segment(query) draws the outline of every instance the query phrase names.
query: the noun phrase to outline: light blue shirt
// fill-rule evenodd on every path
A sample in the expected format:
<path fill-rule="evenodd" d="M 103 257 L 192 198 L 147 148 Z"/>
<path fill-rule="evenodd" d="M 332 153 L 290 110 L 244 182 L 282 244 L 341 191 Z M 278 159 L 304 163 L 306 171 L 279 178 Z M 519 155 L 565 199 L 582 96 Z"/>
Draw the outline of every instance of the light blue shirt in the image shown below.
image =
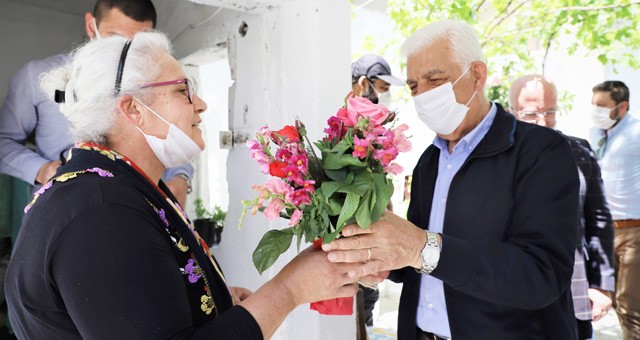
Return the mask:
<path fill-rule="evenodd" d="M 439 137 L 434 138 L 434 146 L 440 149 L 438 168 L 438 175 L 436 180 L 429 222 L 429 231 L 446 234 L 443 225 L 449 189 L 453 178 L 469 156 L 490 129 L 496 115 L 497 109 L 495 104 L 491 102 L 491 108 L 485 117 L 474 129 L 461 139 L 453 149 L 453 153 L 449 153 L 447 141 Z M 451 338 L 451 334 L 447 312 L 447 309 L 442 281 L 424 273 L 421 277 L 420 292 L 416 321 L 418 327 L 425 331 L 447 338 Z M 442 247 L 447 247 L 443 242 Z"/>
<path fill-rule="evenodd" d="M 628 113 L 619 123 L 607 131 L 607 138 L 603 155 L 599 162 L 607 200 L 613 220 L 640 219 L 640 121 Z M 604 136 L 604 130 L 595 128 L 591 132 L 591 144 L 597 147 L 599 139 Z"/>
<path fill-rule="evenodd" d="M 7 95 L 0 111 L 0 172 L 16 177 L 30 184 L 34 184 L 37 173 L 45 163 L 59 159 L 62 151 L 69 149 L 73 145 L 69 132 L 68 121 L 60 111 L 58 104 L 51 100 L 39 89 L 39 78 L 42 73 L 60 66 L 69 58 L 69 54 L 60 54 L 42 60 L 32 61 L 23 66 L 11 79 Z M 193 167 L 188 164 L 182 167 L 166 169 L 163 177 L 169 180 L 181 172 L 191 178 L 193 174 Z M 33 132 L 36 142 L 34 151 L 26 146 L 25 142 Z"/>

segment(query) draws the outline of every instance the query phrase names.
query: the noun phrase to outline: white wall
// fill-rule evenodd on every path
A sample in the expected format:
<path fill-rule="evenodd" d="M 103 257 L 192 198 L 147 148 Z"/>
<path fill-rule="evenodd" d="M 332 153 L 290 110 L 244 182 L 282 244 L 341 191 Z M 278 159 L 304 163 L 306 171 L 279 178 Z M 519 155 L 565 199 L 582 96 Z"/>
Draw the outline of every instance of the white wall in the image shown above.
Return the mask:
<path fill-rule="evenodd" d="M 230 97 L 230 128 L 237 132 L 253 135 L 257 129 L 266 123 L 275 128 L 292 123 L 297 115 L 306 124 L 312 140 L 320 137 L 328 117 L 336 112 L 350 88 L 350 58 L 349 49 L 350 18 L 349 3 L 342 0 L 309 0 L 305 1 L 282 1 L 279 6 L 256 13 L 249 13 L 223 9 L 211 20 L 195 28 L 188 28 L 173 41 L 179 58 L 203 49 L 227 43 L 229 48 L 229 61 L 234 81 Z M 268 179 L 259 172 L 257 164 L 250 158 L 245 145 L 237 145 L 230 151 L 227 163 L 227 178 L 229 185 L 229 210 L 221 245 L 214 248 L 214 254 L 220 262 L 229 283 L 255 289 L 277 273 L 282 266 L 296 254 L 295 250 L 290 251 L 271 269 L 260 276 L 252 264 L 251 255 L 262 235 L 271 228 L 286 227 L 286 220 L 270 223 L 260 215 L 246 217 L 241 230 L 236 228 L 242 207 L 239 201 L 253 198 L 256 193 L 251 190 L 251 184 L 261 184 Z M 356 330 L 354 317 L 325 317 L 309 310 L 308 305 L 303 305 L 290 315 L 273 339 L 354 339 Z M 239 28 L 244 21 L 248 26 L 246 37 L 240 37 Z M 202 9 L 204 19 L 214 14 L 217 8 Z"/>
<path fill-rule="evenodd" d="M 73 48 L 73 43 L 81 43 L 85 34 L 84 25 L 84 20 L 82 16 L 39 8 L 23 4 L 16 0 L 0 0 L 0 47 L 0 98 L 0 104 L 4 102 L 10 77 L 21 67 L 30 60 L 41 59 L 56 54 L 68 51 Z M 77 10 L 91 10 L 93 4 L 87 1 L 86 8 Z"/>

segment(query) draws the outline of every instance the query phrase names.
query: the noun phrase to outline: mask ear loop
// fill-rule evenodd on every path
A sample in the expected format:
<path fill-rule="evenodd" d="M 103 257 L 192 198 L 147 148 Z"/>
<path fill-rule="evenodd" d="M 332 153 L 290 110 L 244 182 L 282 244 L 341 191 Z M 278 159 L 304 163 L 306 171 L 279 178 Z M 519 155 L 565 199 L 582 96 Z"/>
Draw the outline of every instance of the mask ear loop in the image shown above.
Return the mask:
<path fill-rule="evenodd" d="M 467 67 L 459 77 L 452 83 L 452 87 L 456 85 L 455 84 L 467 73 L 467 71 L 470 69 L 471 65 L 470 63 Z"/>
<path fill-rule="evenodd" d="M 619 106 L 622 104 L 620 103 L 616 105 L 612 110 L 616 110 L 616 114 L 614 118 L 611 119 L 617 121 L 620 113 L 619 110 Z"/>
<path fill-rule="evenodd" d="M 96 19 L 97 18 L 93 17 L 93 25 L 95 36 L 96 39 L 100 39 L 102 38 L 98 29 Z"/>
<path fill-rule="evenodd" d="M 171 125 L 171 124 L 156 112 L 140 100 L 137 97 L 133 96 L 132 96 L 133 98 L 147 109 L 157 116 L 159 118 L 164 122 L 169 125 Z"/>

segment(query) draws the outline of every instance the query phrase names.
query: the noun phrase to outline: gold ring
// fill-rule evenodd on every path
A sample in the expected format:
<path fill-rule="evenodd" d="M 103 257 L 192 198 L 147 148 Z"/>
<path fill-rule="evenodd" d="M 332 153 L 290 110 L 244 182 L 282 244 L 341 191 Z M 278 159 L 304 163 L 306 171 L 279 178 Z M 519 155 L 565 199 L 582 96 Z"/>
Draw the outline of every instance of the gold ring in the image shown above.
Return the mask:
<path fill-rule="evenodd" d="M 367 260 L 370 260 L 372 255 L 371 248 L 368 248 L 368 256 Z"/>

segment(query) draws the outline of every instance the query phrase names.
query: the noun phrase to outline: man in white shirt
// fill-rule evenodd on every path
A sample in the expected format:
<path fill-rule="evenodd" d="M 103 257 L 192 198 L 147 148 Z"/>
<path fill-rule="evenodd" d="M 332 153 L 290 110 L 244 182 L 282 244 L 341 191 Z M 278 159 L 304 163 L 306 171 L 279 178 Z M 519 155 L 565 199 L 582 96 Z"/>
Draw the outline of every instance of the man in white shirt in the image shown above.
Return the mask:
<path fill-rule="evenodd" d="M 614 223 L 615 235 L 614 249 L 616 260 L 616 282 L 614 303 L 623 331 L 623 340 L 640 339 L 640 120 L 629 114 L 629 89 L 622 81 L 606 81 L 593 87 L 592 107 L 591 116 L 595 125 L 591 132 L 592 142 L 599 158 L 606 196 Z"/>

